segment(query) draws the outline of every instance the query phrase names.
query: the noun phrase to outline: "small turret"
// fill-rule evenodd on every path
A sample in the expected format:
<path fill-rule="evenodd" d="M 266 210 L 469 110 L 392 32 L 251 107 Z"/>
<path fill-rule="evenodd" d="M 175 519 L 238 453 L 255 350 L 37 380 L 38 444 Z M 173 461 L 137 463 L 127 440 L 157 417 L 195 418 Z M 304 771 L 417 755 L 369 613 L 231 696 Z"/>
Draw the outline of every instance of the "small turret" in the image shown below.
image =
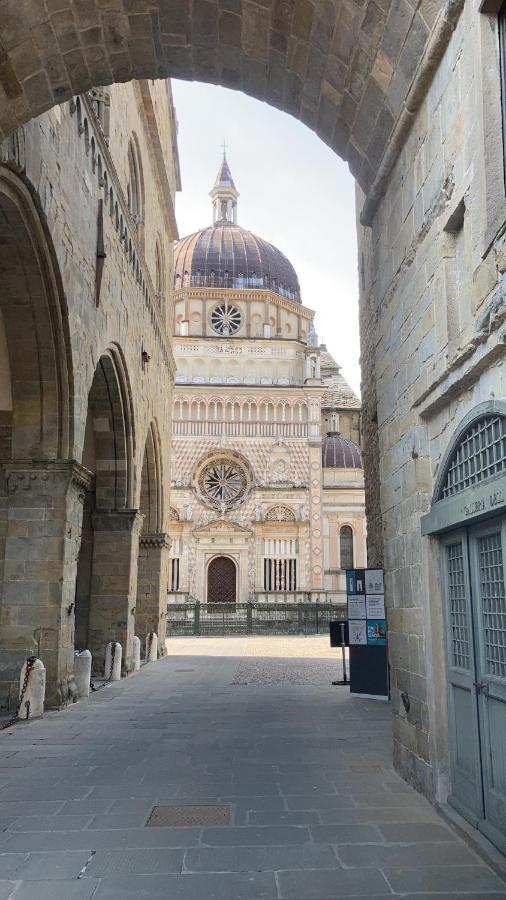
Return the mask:
<path fill-rule="evenodd" d="M 213 206 L 213 225 L 222 222 L 228 222 L 232 224 L 237 224 L 237 201 L 239 194 L 235 186 L 226 157 L 226 151 L 224 147 L 223 154 L 223 158 L 213 187 L 210 193 Z"/>

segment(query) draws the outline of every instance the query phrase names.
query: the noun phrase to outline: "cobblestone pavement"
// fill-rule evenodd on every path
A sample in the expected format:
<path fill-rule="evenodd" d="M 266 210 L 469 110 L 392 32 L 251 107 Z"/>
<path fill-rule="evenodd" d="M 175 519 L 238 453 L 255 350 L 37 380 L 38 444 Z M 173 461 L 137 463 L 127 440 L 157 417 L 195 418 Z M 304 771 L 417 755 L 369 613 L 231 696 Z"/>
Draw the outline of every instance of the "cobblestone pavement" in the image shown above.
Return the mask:
<path fill-rule="evenodd" d="M 92 699 L 33 723 L 17 726 L 0 735 L 0 900 L 100 900 L 146 898 L 173 900 L 324 900 L 331 898 L 453 898 L 506 900 L 506 886 L 436 814 L 426 801 L 404 784 L 391 769 L 389 708 L 384 704 L 350 698 L 347 689 L 328 685 L 330 655 L 326 638 L 171 639 L 168 659 L 144 667 L 138 676 L 100 690 Z M 154 805 L 218 804 L 230 805 L 232 824 L 215 827 L 145 827 Z M 301 684 L 300 673 L 306 668 L 310 680 Z"/>

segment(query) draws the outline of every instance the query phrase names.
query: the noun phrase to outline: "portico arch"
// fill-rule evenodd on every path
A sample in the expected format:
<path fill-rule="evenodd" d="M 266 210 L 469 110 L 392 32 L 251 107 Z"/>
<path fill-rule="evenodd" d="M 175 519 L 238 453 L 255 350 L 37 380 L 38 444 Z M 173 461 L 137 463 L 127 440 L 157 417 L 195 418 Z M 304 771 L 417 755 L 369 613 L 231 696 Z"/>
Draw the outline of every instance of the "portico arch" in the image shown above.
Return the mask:
<path fill-rule="evenodd" d="M 6 357 L 4 369 L 9 378 L 11 445 L 10 455 L 14 458 L 60 459 L 68 457 L 72 436 L 70 401 L 72 390 L 72 372 L 66 306 L 54 249 L 27 182 L 7 166 L 0 165 L 0 269 L 1 275 L 0 306 L 5 342 Z"/>
<path fill-rule="evenodd" d="M 106 644 L 112 639 L 122 643 L 125 672 L 132 668 L 132 644 L 135 607 L 135 588 L 137 572 L 138 540 L 141 518 L 137 509 L 133 507 L 135 435 L 129 380 L 120 350 L 115 345 L 103 353 L 99 360 L 90 386 L 83 455 L 83 464 L 94 476 L 85 497 L 83 524 L 76 582 L 76 646 L 92 650 L 95 674 L 101 674 Z"/>
<path fill-rule="evenodd" d="M 71 614 L 66 612 L 73 587 L 75 548 L 81 521 L 80 491 L 87 478 L 69 458 L 73 428 L 71 408 L 72 390 L 72 370 L 66 305 L 54 247 L 28 181 L 8 166 L 0 164 L 0 581 L 2 673 L 0 683 L 0 705 L 13 705 L 22 662 L 36 650 L 46 666 L 48 702 L 61 703 L 68 697 L 72 668 Z M 35 629 L 30 615 L 36 602 L 39 627 Z M 14 165 L 19 171 L 22 167 L 22 141 Z"/>
<path fill-rule="evenodd" d="M 157 422 L 152 420 L 147 433 L 142 463 L 139 512 L 143 516 L 139 541 L 136 611 L 135 626 L 137 635 L 144 641 L 150 632 L 157 632 L 160 652 L 164 652 L 165 626 L 165 610 L 167 599 L 170 540 L 163 530 L 164 514 L 161 446 Z"/>

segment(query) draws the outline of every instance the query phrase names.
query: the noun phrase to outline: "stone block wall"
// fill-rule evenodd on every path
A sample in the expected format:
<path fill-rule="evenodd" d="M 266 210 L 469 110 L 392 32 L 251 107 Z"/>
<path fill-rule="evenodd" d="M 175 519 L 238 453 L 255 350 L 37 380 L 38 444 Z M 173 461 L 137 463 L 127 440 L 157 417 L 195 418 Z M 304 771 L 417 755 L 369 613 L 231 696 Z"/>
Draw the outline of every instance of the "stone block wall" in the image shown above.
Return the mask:
<path fill-rule="evenodd" d="M 431 797 L 445 797 L 447 786 L 447 716 L 442 602 L 437 541 L 421 537 L 420 518 L 430 507 L 438 465 L 460 421 L 478 402 L 504 396 L 505 302 L 503 284 L 506 255 L 504 228 L 506 213 L 503 167 L 497 17 L 481 14 L 478 0 L 466 2 L 391 174 L 385 194 L 370 228 L 360 228 L 361 326 L 363 386 L 363 422 L 369 565 L 385 563 L 395 730 L 395 763 L 405 776 Z M 357 191 L 357 208 L 359 216 L 365 198 Z M 408 713 L 401 699 L 402 694 L 410 700 Z"/>

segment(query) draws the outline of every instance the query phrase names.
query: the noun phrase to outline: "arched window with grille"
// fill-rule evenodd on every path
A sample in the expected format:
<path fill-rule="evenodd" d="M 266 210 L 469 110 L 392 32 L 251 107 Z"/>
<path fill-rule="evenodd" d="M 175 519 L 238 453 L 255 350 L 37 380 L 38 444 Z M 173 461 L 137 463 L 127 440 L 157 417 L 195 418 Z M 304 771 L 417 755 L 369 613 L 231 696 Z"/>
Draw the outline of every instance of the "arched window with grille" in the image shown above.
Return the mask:
<path fill-rule="evenodd" d="M 345 525 L 341 527 L 339 536 L 340 546 L 340 566 L 342 570 L 350 569 L 354 567 L 353 536 L 353 532 L 351 526 Z"/>

